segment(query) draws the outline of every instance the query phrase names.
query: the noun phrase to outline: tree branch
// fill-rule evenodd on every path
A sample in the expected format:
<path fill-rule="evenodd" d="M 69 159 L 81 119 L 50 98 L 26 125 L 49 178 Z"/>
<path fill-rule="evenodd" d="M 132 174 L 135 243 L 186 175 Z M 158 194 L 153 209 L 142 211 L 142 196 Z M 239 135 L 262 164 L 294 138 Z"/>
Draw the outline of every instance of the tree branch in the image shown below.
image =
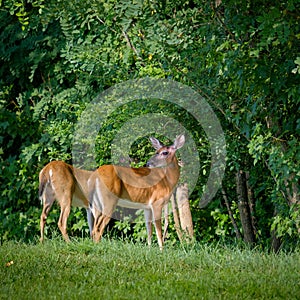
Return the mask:
<path fill-rule="evenodd" d="M 125 38 L 127 42 L 127 44 L 133 51 L 137 56 L 138 59 L 141 60 L 142 60 L 142 56 L 141 58 L 137 50 L 134 46 L 132 42 L 127 33 L 128 32 L 126 32 L 123 30 L 122 29 L 122 33 Z"/>

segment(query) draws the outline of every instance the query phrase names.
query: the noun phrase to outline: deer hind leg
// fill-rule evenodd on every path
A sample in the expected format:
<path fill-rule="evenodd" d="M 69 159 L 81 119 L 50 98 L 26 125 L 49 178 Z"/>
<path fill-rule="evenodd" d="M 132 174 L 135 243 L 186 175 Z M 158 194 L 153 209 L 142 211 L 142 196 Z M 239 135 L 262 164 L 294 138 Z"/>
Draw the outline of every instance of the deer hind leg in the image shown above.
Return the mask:
<path fill-rule="evenodd" d="M 102 214 L 100 210 L 93 208 L 92 212 L 93 214 L 93 221 L 94 219 L 93 227 L 91 235 L 92 239 L 96 242 L 96 239 L 98 242 L 100 238 L 99 236 L 98 229 L 100 225 L 101 219 Z"/>
<path fill-rule="evenodd" d="M 70 242 L 70 240 L 67 231 L 67 222 L 71 209 L 71 195 L 69 196 L 67 196 L 62 199 L 61 199 L 60 203 L 61 211 L 58 223 L 58 226 L 66 242 Z"/>
<path fill-rule="evenodd" d="M 92 212 L 90 208 L 88 208 L 86 209 L 87 213 L 87 217 L 89 229 L 90 235 L 90 237 L 92 237 L 92 233 L 94 225 L 94 218 Z"/>
<path fill-rule="evenodd" d="M 109 222 L 116 206 L 118 201 L 118 198 L 114 196 L 111 192 L 107 191 L 107 189 L 104 185 L 100 187 L 100 184 L 95 191 L 89 194 L 89 200 L 91 204 L 94 220 L 94 226 L 92 232 L 92 237 L 95 242 L 99 242 L 100 241 L 106 226 Z"/>
<path fill-rule="evenodd" d="M 107 216 L 102 214 L 95 221 L 93 232 L 93 239 L 95 242 L 99 242 L 101 240 L 104 230 L 106 226 L 109 222 L 111 218 L 111 216 Z"/>
<path fill-rule="evenodd" d="M 95 219 L 93 231 L 93 237 L 95 242 L 99 242 L 100 241 L 103 234 L 105 228 L 109 222 L 117 204 L 118 199 L 113 197 L 109 197 L 111 198 L 106 198 L 106 204 L 102 203 L 102 211 L 100 214 L 100 210 L 96 210 L 99 212 L 95 214 L 98 216 L 96 218 L 94 214 Z"/>
<path fill-rule="evenodd" d="M 147 242 L 149 246 L 151 245 L 152 233 L 152 225 L 153 217 L 152 210 L 150 209 L 144 209 L 145 220 L 147 232 Z"/>
<path fill-rule="evenodd" d="M 51 187 L 49 186 L 47 186 L 42 196 L 43 207 L 42 212 L 40 218 L 40 241 L 43 242 L 44 240 L 44 230 L 48 214 L 55 200 L 55 196 L 53 191 Z"/>

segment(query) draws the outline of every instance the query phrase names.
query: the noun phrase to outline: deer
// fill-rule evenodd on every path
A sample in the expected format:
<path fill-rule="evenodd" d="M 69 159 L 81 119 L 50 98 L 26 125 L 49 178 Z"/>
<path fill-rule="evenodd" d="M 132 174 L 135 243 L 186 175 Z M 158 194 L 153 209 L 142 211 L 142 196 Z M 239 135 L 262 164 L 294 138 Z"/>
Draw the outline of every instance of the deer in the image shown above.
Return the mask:
<path fill-rule="evenodd" d="M 82 207 L 86 208 L 89 228 L 91 235 L 93 227 L 93 216 L 89 208 L 88 193 L 88 179 L 93 172 L 84 170 L 78 169 L 62 161 L 52 161 L 45 166 L 39 173 L 39 197 L 43 205 L 42 213 L 40 217 L 40 235 L 41 233 L 40 241 L 44 242 L 44 230 L 47 217 L 54 202 L 56 199 L 61 209 L 58 226 L 65 241 L 70 243 L 70 241 L 67 231 L 67 220 L 71 210 L 71 206 L 78 207 Z"/>
<path fill-rule="evenodd" d="M 92 237 L 95 242 L 100 241 L 106 226 L 109 222 L 115 209 L 117 206 L 138 209 L 144 209 L 145 215 L 146 226 L 148 237 L 148 245 L 151 246 L 152 228 L 152 221 L 154 224 L 160 250 L 163 250 L 163 242 L 161 216 L 162 218 L 162 210 L 167 204 L 179 179 L 180 173 L 179 165 L 175 153 L 185 144 L 185 135 L 178 135 L 171 146 L 166 146 L 154 137 L 150 137 L 150 141 L 156 152 L 148 161 L 145 167 L 133 168 L 115 165 L 103 165 L 93 172 L 88 181 L 88 189 L 90 206 L 94 219 L 94 226 L 92 232 Z"/>

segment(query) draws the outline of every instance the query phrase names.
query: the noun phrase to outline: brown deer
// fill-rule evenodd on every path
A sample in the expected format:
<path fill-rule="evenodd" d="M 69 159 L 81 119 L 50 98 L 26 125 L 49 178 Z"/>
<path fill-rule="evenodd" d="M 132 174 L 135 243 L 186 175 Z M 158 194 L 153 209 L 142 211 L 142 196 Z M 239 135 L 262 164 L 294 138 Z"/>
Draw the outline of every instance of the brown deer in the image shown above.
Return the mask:
<path fill-rule="evenodd" d="M 44 229 L 47 217 L 52 206 L 55 200 L 57 200 L 60 207 L 61 211 L 58 223 L 58 226 L 64 238 L 68 243 L 70 240 L 67 231 L 67 220 L 70 214 L 71 206 L 80 207 L 85 207 L 87 210 L 88 221 L 90 233 L 92 232 L 93 224 L 93 217 L 89 208 L 88 195 L 88 188 L 87 183 L 92 171 L 80 170 L 62 161 L 52 161 L 45 166 L 41 171 L 39 175 L 39 198 L 43 204 L 43 208 L 40 220 L 40 230 L 41 236 L 40 241 L 43 242 L 44 238 Z"/>
<path fill-rule="evenodd" d="M 101 238 L 104 230 L 111 218 L 116 206 L 126 207 L 138 209 L 144 209 L 148 236 L 148 243 L 150 246 L 152 231 L 152 221 L 154 222 L 158 243 L 161 251 L 163 247 L 162 228 L 161 220 L 162 212 L 162 208 L 167 204 L 180 176 L 180 171 L 177 159 L 175 154 L 177 149 L 181 148 L 185 144 L 185 139 L 184 135 L 179 135 L 171 146 L 166 146 L 162 144 L 155 138 L 150 138 L 152 145 L 156 150 L 155 154 L 147 163 L 146 167 L 134 168 L 112 165 L 104 165 L 100 167 L 93 173 L 88 181 L 89 195 L 90 206 L 95 220 L 92 235 L 95 242 L 98 242 Z"/>

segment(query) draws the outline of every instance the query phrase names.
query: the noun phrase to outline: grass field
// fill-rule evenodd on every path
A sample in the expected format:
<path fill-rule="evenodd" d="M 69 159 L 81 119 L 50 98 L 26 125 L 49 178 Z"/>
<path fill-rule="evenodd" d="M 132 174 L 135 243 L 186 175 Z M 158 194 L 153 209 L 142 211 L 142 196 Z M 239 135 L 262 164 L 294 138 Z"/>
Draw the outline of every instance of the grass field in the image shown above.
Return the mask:
<path fill-rule="evenodd" d="M 8 242 L 0 246 L 0 299 L 300 299 L 300 252 L 288 254 L 269 254 L 256 250 L 241 250 L 237 248 L 228 248 L 220 246 L 205 246 L 197 244 L 185 248 L 180 246 L 168 247 L 161 253 L 156 244 L 149 248 L 143 244 L 135 244 L 119 241 L 102 240 L 99 244 L 95 245 L 89 240 L 80 240 L 67 244 L 59 240 L 48 240 L 43 245 Z"/>

